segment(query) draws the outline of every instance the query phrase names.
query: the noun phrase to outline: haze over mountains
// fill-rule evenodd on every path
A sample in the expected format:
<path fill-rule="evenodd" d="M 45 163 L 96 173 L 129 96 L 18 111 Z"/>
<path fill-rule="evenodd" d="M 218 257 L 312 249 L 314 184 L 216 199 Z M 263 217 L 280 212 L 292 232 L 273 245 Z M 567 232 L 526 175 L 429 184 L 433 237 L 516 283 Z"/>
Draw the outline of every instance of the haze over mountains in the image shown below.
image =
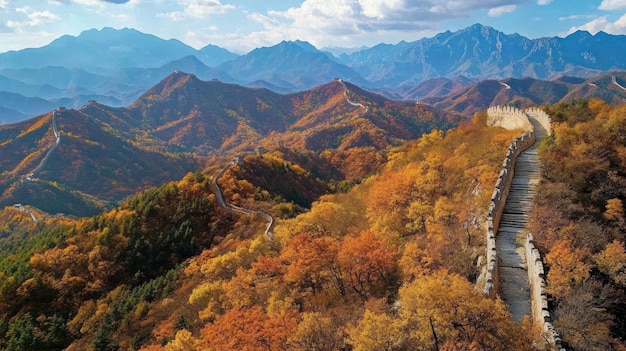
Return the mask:
<path fill-rule="evenodd" d="M 143 189 L 177 178 L 204 165 L 202 159 L 248 153 L 260 146 L 287 153 L 294 148 L 306 153 L 317 176 L 328 180 L 354 180 L 374 170 L 380 161 L 380 152 L 436 128 L 448 129 L 464 118 L 495 104 L 510 104 L 523 107 L 595 97 L 615 104 L 626 100 L 626 73 L 614 70 L 625 68 L 616 49 L 626 47 L 626 37 L 578 32 L 564 38 L 528 39 L 518 35 L 507 35 L 488 27 L 476 25 L 454 33 L 448 32 L 410 43 L 384 44 L 336 57 L 303 41 L 284 42 L 239 56 L 212 45 L 198 51 L 176 40 L 165 40 L 130 29 L 88 30 L 77 37 L 65 36 L 42 48 L 0 53 L 0 205 L 27 202 L 52 213 L 91 214 Z M 51 110 L 64 105 L 69 109 L 56 115 L 62 141 L 33 182 L 26 178 L 55 142 Z"/>
<path fill-rule="evenodd" d="M 264 87 L 283 93 L 305 90 L 324 84 L 337 77 L 396 98 L 421 99 L 434 93 L 418 86 L 426 80 L 444 77 L 454 80 L 456 89 L 486 78 L 523 78 L 552 79 L 562 76 L 591 77 L 603 71 L 626 68 L 626 63 L 620 55 L 626 48 L 626 36 L 601 33 L 594 35 L 584 32 L 576 32 L 565 38 L 553 37 L 532 40 L 516 34 L 507 35 L 490 27 L 478 24 L 455 32 L 448 31 L 429 38 L 395 44 L 382 44 L 337 57 L 317 49 L 305 41 L 283 42 L 271 47 L 259 48 L 240 56 L 213 45 L 197 50 L 176 40 L 165 40 L 130 29 L 87 30 L 76 37 L 64 36 L 43 47 L 0 54 L 0 123 L 11 123 L 58 106 L 79 107 L 90 100 L 114 106 L 126 106 L 174 70 L 192 73 L 204 80 L 214 79 L 256 87 Z M 451 91 L 443 88 L 441 94 Z"/>

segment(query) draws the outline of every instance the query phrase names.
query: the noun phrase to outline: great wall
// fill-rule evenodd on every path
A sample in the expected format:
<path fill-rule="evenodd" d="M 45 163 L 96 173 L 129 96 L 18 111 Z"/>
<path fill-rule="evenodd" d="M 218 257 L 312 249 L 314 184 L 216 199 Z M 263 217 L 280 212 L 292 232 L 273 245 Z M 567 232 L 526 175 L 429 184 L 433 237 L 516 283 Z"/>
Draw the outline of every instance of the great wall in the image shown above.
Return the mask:
<path fill-rule="evenodd" d="M 540 167 L 537 154 L 538 145 L 545 135 L 551 135 L 551 119 L 543 110 L 536 108 L 521 110 L 508 106 L 495 106 L 488 109 L 487 123 L 492 126 L 498 126 L 511 130 L 524 129 L 525 133 L 512 140 L 508 150 L 492 195 L 488 211 L 486 238 L 487 243 L 486 266 L 481 280 L 484 284 L 483 293 L 494 298 L 499 295 L 508 305 L 515 321 L 519 322 L 527 315 L 531 315 L 533 324 L 539 326 L 546 341 L 556 350 L 562 350 L 561 338 L 552 325 L 545 288 L 545 270 L 539 252 L 534 245 L 532 234 L 527 231 L 526 224 L 532 205 L 532 200 L 540 178 Z M 523 246 L 518 239 L 524 236 Z"/>
<path fill-rule="evenodd" d="M 44 158 L 40 162 L 35 169 L 30 172 L 25 178 L 27 181 L 32 181 L 36 179 L 32 177 L 43 168 L 55 149 L 56 149 L 60 142 L 60 133 L 57 127 L 57 115 L 66 110 L 64 107 L 60 107 L 52 112 L 52 119 L 51 117 L 52 123 L 53 131 L 55 138 L 55 143 L 51 147 L 46 153 Z"/>
<path fill-rule="evenodd" d="M 263 212 L 244 208 L 225 202 L 221 189 L 219 188 L 218 181 L 227 171 L 236 166 L 240 166 L 243 162 L 242 157 L 238 156 L 229 164 L 214 175 L 213 175 L 211 183 L 219 205 L 228 211 L 241 215 L 257 215 L 264 219 L 267 223 L 264 233 L 265 238 L 270 242 L 274 240 L 273 232 L 271 231 L 274 224 L 274 218 L 268 214 Z"/>

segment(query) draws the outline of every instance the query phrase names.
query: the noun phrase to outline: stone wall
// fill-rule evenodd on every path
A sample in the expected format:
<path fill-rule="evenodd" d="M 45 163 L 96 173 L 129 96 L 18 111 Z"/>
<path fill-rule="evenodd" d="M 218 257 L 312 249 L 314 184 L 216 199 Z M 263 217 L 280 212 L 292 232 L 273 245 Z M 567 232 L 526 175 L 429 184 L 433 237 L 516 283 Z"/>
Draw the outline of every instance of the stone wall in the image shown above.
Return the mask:
<path fill-rule="evenodd" d="M 552 129 L 551 119 L 548 114 L 541 109 L 536 107 L 532 107 L 532 108 L 525 109 L 524 111 L 527 115 L 531 115 L 535 117 L 535 118 L 544 128 L 547 131 L 548 135 L 552 135 Z"/>
<path fill-rule="evenodd" d="M 519 129 L 528 130 L 524 134 L 514 139 L 510 145 L 492 195 L 487 218 L 487 264 L 483 280 L 485 283 L 483 289 L 484 294 L 495 298 L 498 290 L 498 258 L 495 238 L 513 177 L 515 163 L 520 153 L 533 145 L 536 137 L 534 129 L 527 115 L 531 115 L 551 134 L 551 119 L 543 110 L 536 108 L 527 109 L 523 112 L 516 108 L 498 106 L 487 109 L 488 116 L 487 123 L 491 126 L 498 126 L 508 129 Z M 534 245 L 533 236 L 529 233 L 525 245 L 525 251 L 528 275 L 531 291 L 531 307 L 534 323 L 539 323 L 546 341 L 554 346 L 554 350 L 563 350 L 560 336 L 555 330 L 552 324 L 547 299 L 544 267 L 539 252 Z"/>
<path fill-rule="evenodd" d="M 513 177 L 515 161 L 522 151 L 533 145 L 535 139 L 535 135 L 531 130 L 518 137 L 513 140 L 509 147 L 493 192 L 492 194 L 487 217 L 487 267 L 483 281 L 485 282 L 483 292 L 487 295 L 495 298 L 498 290 L 498 258 L 496 250 L 496 234 L 498 230 L 501 218 Z"/>
<path fill-rule="evenodd" d="M 488 114 L 487 123 L 490 126 L 496 126 L 511 130 L 519 129 L 529 131 L 533 128 L 526 114 L 521 111 L 517 108 L 509 106 L 492 106 L 487 110 Z"/>
<path fill-rule="evenodd" d="M 551 316 L 549 311 L 547 298 L 544 266 L 538 250 L 535 246 L 533 240 L 533 236 L 529 232 L 525 244 L 525 252 L 530 286 L 531 302 L 531 306 L 533 317 L 533 324 L 538 323 L 542 328 L 542 332 L 546 341 L 555 346 L 556 350 L 561 350 L 562 346 L 561 337 L 555 330 L 551 320 Z"/>

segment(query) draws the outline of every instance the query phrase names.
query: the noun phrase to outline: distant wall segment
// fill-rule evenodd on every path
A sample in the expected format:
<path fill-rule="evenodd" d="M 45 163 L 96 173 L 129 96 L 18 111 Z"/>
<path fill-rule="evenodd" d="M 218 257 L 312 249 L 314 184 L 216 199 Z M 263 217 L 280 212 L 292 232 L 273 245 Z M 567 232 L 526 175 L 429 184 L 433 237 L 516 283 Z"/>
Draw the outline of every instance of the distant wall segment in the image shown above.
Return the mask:
<path fill-rule="evenodd" d="M 540 123 L 542 127 L 546 130 L 548 135 L 552 134 L 552 129 L 551 119 L 547 113 L 541 109 L 536 107 L 531 107 L 533 108 L 528 108 L 523 111 L 527 116 L 531 116 Z"/>

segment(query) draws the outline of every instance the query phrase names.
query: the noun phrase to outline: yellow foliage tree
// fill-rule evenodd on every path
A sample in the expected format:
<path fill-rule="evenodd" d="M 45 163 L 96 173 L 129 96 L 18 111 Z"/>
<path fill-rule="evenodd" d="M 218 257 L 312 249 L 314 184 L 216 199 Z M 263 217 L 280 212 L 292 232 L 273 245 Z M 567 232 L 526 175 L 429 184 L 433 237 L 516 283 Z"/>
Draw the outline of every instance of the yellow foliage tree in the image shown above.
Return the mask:
<path fill-rule="evenodd" d="M 189 331 L 183 329 L 177 332 L 174 340 L 171 341 L 165 346 L 164 351 L 194 351 L 199 350 L 197 341 L 192 335 Z"/>
<path fill-rule="evenodd" d="M 494 301 L 476 291 L 472 284 L 460 276 L 443 272 L 438 272 L 432 275 L 420 278 L 400 289 L 401 308 L 399 314 L 403 322 L 407 324 L 407 335 L 409 339 L 410 348 L 416 350 L 430 350 L 440 348 L 444 345 L 474 345 L 482 350 L 531 350 L 531 342 L 518 332 L 519 328 L 511 319 L 505 305 L 499 300 Z"/>
<path fill-rule="evenodd" d="M 319 312 L 302 313 L 302 318 L 295 332 L 289 339 L 292 349 L 299 351 L 332 351 L 342 349 L 345 345 L 343 341 L 344 337 L 340 326 L 337 321 Z"/>
<path fill-rule="evenodd" d="M 618 284 L 622 286 L 626 286 L 626 253 L 624 243 L 619 241 L 614 241 L 614 242 L 607 244 L 605 250 L 602 251 L 594 256 L 595 261 L 599 270 L 609 276 Z"/>
<path fill-rule="evenodd" d="M 363 317 L 356 326 L 348 329 L 348 343 L 353 346 L 353 351 L 367 351 L 372 350 L 389 351 L 398 349 L 399 346 L 403 344 L 406 335 L 403 324 L 400 320 L 392 317 L 385 313 L 375 313 L 367 309 Z"/>
<path fill-rule="evenodd" d="M 558 298 L 566 297 L 571 291 L 573 287 L 583 282 L 589 278 L 591 266 L 583 261 L 588 255 L 587 250 L 574 248 L 569 240 L 560 240 L 555 243 L 546 257 L 547 264 L 551 267 L 547 277 L 547 292 Z"/>

